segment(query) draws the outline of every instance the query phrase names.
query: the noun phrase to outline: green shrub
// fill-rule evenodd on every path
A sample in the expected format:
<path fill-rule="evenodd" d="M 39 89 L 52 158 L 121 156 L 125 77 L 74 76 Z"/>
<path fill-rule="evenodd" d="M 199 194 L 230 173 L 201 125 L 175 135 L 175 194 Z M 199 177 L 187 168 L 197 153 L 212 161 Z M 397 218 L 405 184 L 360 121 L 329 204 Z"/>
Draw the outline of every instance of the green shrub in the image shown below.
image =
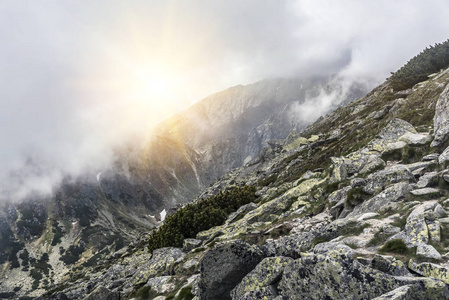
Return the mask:
<path fill-rule="evenodd" d="M 61 238 L 63 237 L 64 232 L 60 226 L 58 225 L 57 221 L 54 221 L 53 224 L 52 233 L 53 231 L 54 235 L 53 239 L 51 243 L 52 246 L 56 246 L 57 244 L 61 242 Z"/>
<path fill-rule="evenodd" d="M 408 247 L 406 245 L 403 240 L 399 239 L 393 239 L 384 244 L 379 250 L 380 253 L 394 253 L 398 254 L 407 255 L 409 251 Z"/>
<path fill-rule="evenodd" d="M 395 91 L 407 89 L 412 87 L 418 83 L 427 80 L 428 75 L 439 71 L 448 67 L 449 65 L 449 40 L 442 43 L 438 43 L 425 49 L 420 53 L 411 59 L 402 67 L 390 77 L 391 85 Z"/>
<path fill-rule="evenodd" d="M 249 186 L 238 188 L 237 187 L 225 192 L 221 192 L 216 195 L 185 206 L 166 218 L 163 225 L 157 230 L 152 233 L 148 241 L 150 251 L 164 247 L 181 247 L 184 239 L 196 237 L 197 233 L 211 228 L 223 224 L 230 213 L 236 210 L 241 206 L 249 203 L 255 201 L 255 187 Z"/>

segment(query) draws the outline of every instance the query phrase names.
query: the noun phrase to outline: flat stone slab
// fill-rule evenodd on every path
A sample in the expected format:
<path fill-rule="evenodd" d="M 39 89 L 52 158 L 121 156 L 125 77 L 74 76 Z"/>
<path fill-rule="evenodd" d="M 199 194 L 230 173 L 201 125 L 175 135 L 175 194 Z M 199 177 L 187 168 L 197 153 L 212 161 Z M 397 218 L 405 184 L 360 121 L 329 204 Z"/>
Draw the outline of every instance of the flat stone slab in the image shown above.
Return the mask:
<path fill-rule="evenodd" d="M 435 188 L 424 188 L 420 189 L 417 189 L 410 192 L 412 195 L 417 196 L 421 196 L 435 194 L 440 194 L 440 190 Z"/>

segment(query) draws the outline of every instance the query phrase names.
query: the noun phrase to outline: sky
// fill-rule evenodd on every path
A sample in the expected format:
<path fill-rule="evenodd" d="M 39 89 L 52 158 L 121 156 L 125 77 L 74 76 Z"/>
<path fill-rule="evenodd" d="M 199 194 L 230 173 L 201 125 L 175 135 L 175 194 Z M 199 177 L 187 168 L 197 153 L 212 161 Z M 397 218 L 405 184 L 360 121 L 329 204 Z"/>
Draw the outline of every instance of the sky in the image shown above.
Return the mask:
<path fill-rule="evenodd" d="M 89 169 L 100 169 L 108 165 L 113 158 L 114 148 L 131 138 L 142 139 L 155 124 L 210 94 L 238 84 L 247 84 L 267 78 L 341 75 L 347 78 L 369 80 L 374 87 L 426 46 L 449 39 L 449 2 L 444 0 L 417 1 L 313 0 L 245 0 L 212 1 L 208 0 L 159 1 L 151 0 L 92 0 L 88 1 L 56 0 L 0 0 L 0 197 L 22 198 L 34 190 L 48 194 L 66 175 L 79 176 Z"/>

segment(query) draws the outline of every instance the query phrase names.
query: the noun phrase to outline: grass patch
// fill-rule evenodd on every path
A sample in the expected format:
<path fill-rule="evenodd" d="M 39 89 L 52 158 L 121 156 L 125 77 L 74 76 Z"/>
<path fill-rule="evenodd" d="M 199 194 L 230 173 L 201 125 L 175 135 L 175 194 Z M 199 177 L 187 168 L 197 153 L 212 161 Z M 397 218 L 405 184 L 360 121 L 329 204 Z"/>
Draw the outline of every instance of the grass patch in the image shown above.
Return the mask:
<path fill-rule="evenodd" d="M 350 222 L 349 222 L 344 226 L 340 228 L 337 230 L 338 234 L 338 236 L 349 236 L 360 235 L 366 227 L 367 228 L 371 226 L 371 225 L 367 223 L 361 225 L 357 222 L 356 221 L 352 221 Z"/>
<path fill-rule="evenodd" d="M 395 254 L 406 255 L 406 256 L 417 253 L 415 248 L 408 248 L 403 240 L 399 239 L 394 239 L 385 243 L 378 251 L 378 252 L 382 254 L 389 253 L 393 253 Z"/>
<path fill-rule="evenodd" d="M 389 237 L 393 235 L 393 234 L 384 233 L 382 229 L 374 234 L 374 237 L 368 242 L 367 246 L 370 247 L 376 246 L 379 245 L 384 244 Z"/>

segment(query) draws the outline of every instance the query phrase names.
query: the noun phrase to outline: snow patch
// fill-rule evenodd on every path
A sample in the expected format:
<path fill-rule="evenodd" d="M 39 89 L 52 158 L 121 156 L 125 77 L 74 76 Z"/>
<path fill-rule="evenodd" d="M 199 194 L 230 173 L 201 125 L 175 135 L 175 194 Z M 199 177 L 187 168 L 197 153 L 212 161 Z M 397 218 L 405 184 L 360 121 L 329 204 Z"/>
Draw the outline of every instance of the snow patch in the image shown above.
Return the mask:
<path fill-rule="evenodd" d="M 161 219 L 161 222 L 165 220 L 166 214 L 166 210 L 164 209 L 165 210 L 161 211 L 160 215 Z"/>

